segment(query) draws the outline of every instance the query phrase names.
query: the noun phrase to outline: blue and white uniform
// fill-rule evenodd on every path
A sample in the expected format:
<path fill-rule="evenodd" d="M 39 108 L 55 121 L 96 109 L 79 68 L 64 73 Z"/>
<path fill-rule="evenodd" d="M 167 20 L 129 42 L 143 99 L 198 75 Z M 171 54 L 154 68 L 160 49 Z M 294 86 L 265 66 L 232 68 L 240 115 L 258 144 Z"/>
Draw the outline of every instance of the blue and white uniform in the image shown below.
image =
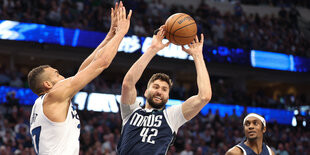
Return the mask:
<path fill-rule="evenodd" d="M 36 101 L 32 109 L 30 120 L 30 133 L 32 137 L 34 148 L 37 154 L 44 155 L 79 155 L 79 146 L 80 126 L 80 122 L 79 117 L 76 110 L 74 106 L 70 102 L 70 107 L 69 107 L 66 120 L 63 122 L 54 122 L 50 120 L 44 115 L 43 110 L 43 103 L 45 95 L 41 95 Z"/>
<path fill-rule="evenodd" d="M 260 154 L 256 154 L 251 148 L 244 144 L 245 140 L 243 141 L 237 145 L 235 146 L 239 148 L 243 151 L 243 154 L 246 155 L 272 155 L 272 153 L 270 147 L 264 143 L 263 142 L 262 148 L 262 152 Z"/>
<path fill-rule="evenodd" d="M 182 111 L 182 105 L 173 106 L 163 110 L 149 109 L 142 109 L 137 101 L 132 105 L 121 104 L 121 114 L 123 121 L 122 135 L 121 135 L 117 150 L 118 155 L 162 155 L 166 154 L 168 150 L 171 143 L 172 143 L 179 128 L 181 126 L 187 121 L 184 117 Z"/>

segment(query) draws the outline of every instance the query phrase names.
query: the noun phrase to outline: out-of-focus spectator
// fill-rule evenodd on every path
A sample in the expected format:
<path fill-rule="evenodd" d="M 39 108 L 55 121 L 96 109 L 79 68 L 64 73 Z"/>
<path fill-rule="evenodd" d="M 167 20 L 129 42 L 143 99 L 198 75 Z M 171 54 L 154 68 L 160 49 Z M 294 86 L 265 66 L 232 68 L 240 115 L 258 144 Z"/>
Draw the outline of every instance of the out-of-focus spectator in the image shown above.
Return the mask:
<path fill-rule="evenodd" d="M 278 148 L 275 152 L 276 155 L 289 155 L 287 151 L 283 149 L 285 148 L 284 147 L 282 143 L 279 143 L 278 146 Z"/>
<path fill-rule="evenodd" d="M 142 22 L 142 20 L 137 20 L 135 26 L 134 24 L 134 28 L 132 29 L 134 29 L 134 33 L 139 36 L 146 36 L 147 34 Z"/>
<path fill-rule="evenodd" d="M 10 91 L 12 92 L 8 92 L 6 95 L 6 101 L 8 101 L 4 104 L 6 108 L 6 113 L 8 113 L 8 111 L 14 111 L 12 110 L 18 111 L 15 109 L 19 108 L 20 104 L 19 106 L 19 100 L 20 99 L 16 98 L 16 93 L 15 91 Z"/>
<path fill-rule="evenodd" d="M 193 152 L 190 144 L 185 144 L 185 149 L 179 154 L 182 155 L 193 155 L 194 153 Z"/>
<path fill-rule="evenodd" d="M 6 72 L 8 71 L 5 70 L 5 66 L 4 66 L 0 64 L 0 85 L 9 85 L 9 84 L 11 80 L 11 79 L 7 73 Z"/>
<path fill-rule="evenodd" d="M 9 83 L 10 86 L 15 87 L 23 87 L 23 82 L 19 76 L 17 75 L 15 74 L 17 73 L 13 73 L 12 78 Z"/>
<path fill-rule="evenodd" d="M 240 18 L 243 14 L 243 10 L 240 2 L 236 2 L 234 6 L 234 12 L 236 17 Z"/>
<path fill-rule="evenodd" d="M 298 29 L 299 29 L 298 24 L 298 17 L 300 17 L 300 13 L 299 12 L 296 8 L 295 6 L 292 6 L 290 10 L 289 11 L 289 16 L 291 25 L 292 23 L 293 28 Z"/>
<path fill-rule="evenodd" d="M 56 1 L 52 1 L 51 4 L 51 9 L 48 14 L 48 18 L 49 22 L 50 23 L 54 25 L 60 25 L 61 17 L 60 9 L 57 5 Z"/>
<path fill-rule="evenodd" d="M 212 33 L 214 34 L 213 37 L 214 37 L 213 39 L 215 43 L 222 43 L 224 38 L 224 33 L 225 27 L 222 20 L 221 19 L 217 19 L 216 22 L 216 24 L 212 25 Z"/>

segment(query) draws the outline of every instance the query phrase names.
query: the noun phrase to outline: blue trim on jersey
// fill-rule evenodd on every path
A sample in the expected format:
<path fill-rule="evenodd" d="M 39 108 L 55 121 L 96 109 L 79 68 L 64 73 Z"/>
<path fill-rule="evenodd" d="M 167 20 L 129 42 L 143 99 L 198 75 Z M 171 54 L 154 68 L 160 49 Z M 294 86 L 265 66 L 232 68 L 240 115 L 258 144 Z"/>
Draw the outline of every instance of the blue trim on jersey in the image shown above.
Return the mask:
<path fill-rule="evenodd" d="M 251 148 L 244 144 L 245 140 L 242 141 L 242 142 L 237 145 L 241 147 L 246 151 L 247 155 L 270 155 L 266 145 L 267 144 L 263 143 L 262 148 L 262 152 L 260 154 L 256 154 Z"/>
<path fill-rule="evenodd" d="M 167 151 L 175 136 L 167 122 L 165 117 L 163 111 L 157 111 L 147 112 L 143 109 L 139 109 L 132 113 L 127 123 L 123 126 L 122 133 L 117 149 L 117 153 L 120 155 L 164 155 Z"/>

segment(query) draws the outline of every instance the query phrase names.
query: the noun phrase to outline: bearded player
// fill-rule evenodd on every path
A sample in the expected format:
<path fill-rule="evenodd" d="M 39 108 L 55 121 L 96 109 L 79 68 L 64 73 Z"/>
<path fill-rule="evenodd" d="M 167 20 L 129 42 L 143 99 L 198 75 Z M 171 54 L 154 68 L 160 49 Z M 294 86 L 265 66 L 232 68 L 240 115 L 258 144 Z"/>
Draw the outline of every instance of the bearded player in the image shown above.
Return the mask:
<path fill-rule="evenodd" d="M 197 36 L 187 49 L 182 46 L 182 49 L 194 58 L 194 62 L 196 67 L 197 76 L 198 94 L 193 96 L 186 100 L 183 104 L 172 106 L 168 108 L 164 108 L 169 98 L 169 91 L 171 90 L 172 84 L 171 80 L 168 75 L 161 73 L 154 74 L 149 81 L 144 95 L 146 99 L 146 104 L 144 109 L 141 108 L 136 100 L 137 92 L 135 86 L 148 64 L 155 55 L 158 52 L 170 44 L 169 43 L 163 44 L 164 32 L 165 27 L 161 26 L 158 33 L 154 35 L 151 45 L 147 50 L 134 64 L 125 75 L 122 86 L 121 103 L 121 116 L 123 121 L 122 125 L 123 125 L 121 137 L 117 149 L 118 155 L 153 155 L 166 154 L 177 133 L 180 126 L 197 115 L 200 111 L 211 99 L 211 87 L 209 77 L 202 53 L 204 38 L 202 34 L 200 42 Z"/>

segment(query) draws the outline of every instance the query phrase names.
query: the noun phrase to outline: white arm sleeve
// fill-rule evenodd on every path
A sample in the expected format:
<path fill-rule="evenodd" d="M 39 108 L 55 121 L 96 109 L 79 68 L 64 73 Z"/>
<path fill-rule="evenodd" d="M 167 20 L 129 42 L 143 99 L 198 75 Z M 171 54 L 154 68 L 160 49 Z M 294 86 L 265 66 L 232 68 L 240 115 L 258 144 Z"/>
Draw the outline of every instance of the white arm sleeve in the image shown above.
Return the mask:
<path fill-rule="evenodd" d="M 170 107 L 165 110 L 164 109 L 164 114 L 167 120 L 167 121 L 173 132 L 177 133 L 177 131 L 183 124 L 187 122 L 187 121 L 184 117 L 182 110 L 182 106 L 181 104 L 179 105 L 172 106 Z"/>
<path fill-rule="evenodd" d="M 140 102 L 136 101 L 134 104 L 130 105 L 126 104 L 121 104 L 123 103 L 120 104 L 121 116 L 123 121 L 123 125 L 126 124 L 126 123 L 129 118 L 129 117 L 136 109 L 141 108 L 139 105 Z"/>

